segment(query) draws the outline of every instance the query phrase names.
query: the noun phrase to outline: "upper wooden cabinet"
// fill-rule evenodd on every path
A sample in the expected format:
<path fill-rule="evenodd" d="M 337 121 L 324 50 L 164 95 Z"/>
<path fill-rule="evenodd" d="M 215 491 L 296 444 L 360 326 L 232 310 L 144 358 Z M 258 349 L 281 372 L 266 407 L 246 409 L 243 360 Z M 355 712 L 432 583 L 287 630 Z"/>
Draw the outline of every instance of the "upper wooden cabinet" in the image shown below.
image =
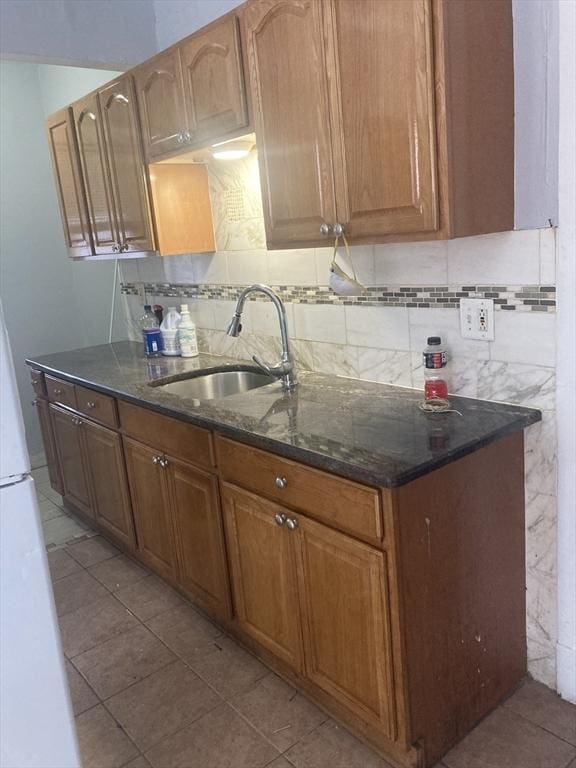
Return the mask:
<path fill-rule="evenodd" d="M 50 116 L 46 123 L 46 129 L 66 244 L 70 255 L 74 257 L 93 255 L 92 238 L 89 222 L 84 189 L 79 165 L 72 113 L 71 108 L 64 108 Z"/>
<path fill-rule="evenodd" d="M 147 160 L 153 160 L 182 148 L 186 126 L 186 116 L 180 54 L 179 49 L 175 48 L 157 56 L 141 65 L 133 72 L 136 88 L 141 121 L 144 150 Z"/>
<path fill-rule="evenodd" d="M 148 188 L 141 143 L 133 85 L 130 76 L 124 76 L 101 89 L 98 94 L 106 143 L 120 249 L 122 253 L 152 251 L 155 246 L 150 214 Z"/>
<path fill-rule="evenodd" d="M 237 16 L 231 15 L 190 37 L 180 47 L 188 123 L 187 128 L 191 136 L 191 145 L 198 146 L 224 139 L 227 135 L 236 133 L 241 129 L 247 130 L 249 120 L 243 69 L 238 21 Z"/>
<path fill-rule="evenodd" d="M 355 243 L 445 238 L 513 229 L 513 84 L 511 0 L 471 3 L 461 0 L 249 0 L 243 12 L 268 246 L 316 245 L 339 224 Z"/>
<path fill-rule="evenodd" d="M 238 22 L 236 15 L 229 15 L 191 36 L 178 45 L 137 67 L 133 73 L 136 84 L 146 158 L 150 161 L 181 151 L 214 143 L 250 130 Z"/>

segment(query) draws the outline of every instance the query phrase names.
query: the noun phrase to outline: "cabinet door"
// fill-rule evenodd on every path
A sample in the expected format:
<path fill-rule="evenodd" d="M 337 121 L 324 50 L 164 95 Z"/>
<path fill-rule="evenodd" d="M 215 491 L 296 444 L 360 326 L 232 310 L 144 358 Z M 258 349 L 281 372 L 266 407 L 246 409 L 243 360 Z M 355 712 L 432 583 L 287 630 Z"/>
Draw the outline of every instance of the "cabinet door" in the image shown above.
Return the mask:
<path fill-rule="evenodd" d="M 314 0 L 263 0 L 245 7 L 246 40 L 253 99 L 254 118 L 258 148 L 265 223 L 268 243 L 278 245 L 300 242 L 322 241 L 319 229 L 323 223 L 333 224 L 335 220 L 335 201 L 324 41 L 322 25 L 322 4 Z"/>
<path fill-rule="evenodd" d="M 64 493 L 55 441 L 49 409 L 48 401 L 43 398 L 36 398 L 35 402 L 38 414 L 50 482 L 52 488 L 61 495 Z"/>
<path fill-rule="evenodd" d="M 218 490 L 216 478 L 192 466 L 169 457 L 167 469 L 173 512 L 175 534 L 179 565 L 179 581 L 181 586 L 219 615 L 230 618 L 230 603 L 222 523 L 218 497 Z"/>
<path fill-rule="evenodd" d="M 160 453 L 137 442 L 124 438 L 124 449 L 137 539 L 139 552 L 153 570 L 173 581 L 176 576 L 176 557 L 172 519 L 164 469 L 154 460 L 159 457 Z"/>
<path fill-rule="evenodd" d="M 57 407 L 50 405 L 50 409 L 56 446 L 62 478 L 64 497 L 80 510 L 89 516 L 94 517 L 90 502 L 88 483 L 85 470 L 81 428 L 82 421 L 73 414 Z"/>
<path fill-rule="evenodd" d="M 154 240 L 150 215 L 149 198 L 145 167 L 142 152 L 140 130 L 136 113 L 134 92 L 131 78 L 127 76 L 115 81 L 99 91 L 98 96 L 101 109 L 115 208 L 115 213 L 121 253 L 154 251 Z"/>
<path fill-rule="evenodd" d="M 248 115 L 237 17 L 231 16 L 216 24 L 211 25 L 206 31 L 195 34 L 180 46 L 188 122 L 192 145 L 201 145 L 218 141 L 248 125 Z"/>
<path fill-rule="evenodd" d="M 438 228 L 438 209 L 435 156 L 434 78 L 432 56 L 431 11 L 429 0 L 331 0 L 324 5 L 330 77 L 337 207 L 337 218 L 351 237 L 430 231 Z"/>
<path fill-rule="evenodd" d="M 223 484 L 223 506 L 235 613 L 238 624 L 245 632 L 296 670 L 301 670 L 302 656 L 300 612 L 298 597 L 294 537 L 284 526 L 279 526 L 275 520 L 275 515 L 285 513 L 281 507 L 230 485 Z"/>
<path fill-rule="evenodd" d="M 98 523 L 129 549 L 135 549 L 134 534 L 131 510 L 126 478 L 121 438 L 119 434 L 109 429 L 91 422 L 85 421 L 82 426 L 86 460 L 86 468 L 89 479 L 94 512 Z"/>
<path fill-rule="evenodd" d="M 305 630 L 305 674 L 311 681 L 365 721 L 375 724 L 393 740 L 395 733 L 395 726 L 386 566 L 384 553 L 333 530 L 300 516 L 298 532 L 299 579 Z"/>
<path fill-rule="evenodd" d="M 186 117 L 180 55 L 177 48 L 155 57 L 152 61 L 138 67 L 134 73 L 141 124 L 145 155 L 148 161 L 182 148 L 182 134 L 186 129 Z"/>
<path fill-rule="evenodd" d="M 118 234 L 114 216 L 111 186 L 106 156 L 105 143 L 97 96 L 91 95 L 74 103 L 73 107 L 74 123 L 78 140 L 79 151 L 85 187 L 94 245 L 94 253 L 99 254 L 110 254 L 118 241 Z"/>
<path fill-rule="evenodd" d="M 84 189 L 79 165 L 72 113 L 70 108 L 65 108 L 50 116 L 46 123 L 47 136 L 64 232 L 65 240 L 70 256 L 76 257 L 93 255 L 92 242 Z"/>

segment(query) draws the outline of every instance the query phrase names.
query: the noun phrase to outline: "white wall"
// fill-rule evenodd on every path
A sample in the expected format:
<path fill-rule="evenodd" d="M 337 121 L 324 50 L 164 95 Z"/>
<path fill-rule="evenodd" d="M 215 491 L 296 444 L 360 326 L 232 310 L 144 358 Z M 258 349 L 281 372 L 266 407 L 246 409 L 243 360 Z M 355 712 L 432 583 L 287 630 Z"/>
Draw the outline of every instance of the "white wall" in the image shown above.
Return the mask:
<path fill-rule="evenodd" d="M 558 485 L 558 618 L 557 683 L 558 691 L 567 699 L 576 702 L 576 284 L 576 2 L 564 0 L 560 5 L 560 124 L 559 147 L 560 166 L 559 179 L 558 284 L 558 333 L 557 338 L 558 356 L 557 375 L 558 453 L 559 470 Z"/>
<path fill-rule="evenodd" d="M 77 263 L 67 257 L 47 144 L 44 135 L 44 121 L 46 114 L 109 79 L 114 73 L 3 61 L 0 65 L 0 259 L 0 291 L 13 352 L 30 453 L 34 457 L 41 452 L 41 442 L 36 413 L 30 403 L 32 397 L 25 357 L 90 345 L 107 341 L 114 263 L 110 262 Z M 120 320 L 114 328 L 115 339 L 124 337 L 123 326 Z"/>
<path fill-rule="evenodd" d="M 157 49 L 162 50 L 227 12 L 233 8 L 241 4 L 242 0 L 153 0 L 156 23 L 156 35 Z"/>
<path fill-rule="evenodd" d="M 156 49 L 155 22 L 152 0 L 1 0 L 0 5 L 0 57 L 16 57 L 21 60 L 91 65 L 125 69 L 142 61 L 152 55 Z"/>

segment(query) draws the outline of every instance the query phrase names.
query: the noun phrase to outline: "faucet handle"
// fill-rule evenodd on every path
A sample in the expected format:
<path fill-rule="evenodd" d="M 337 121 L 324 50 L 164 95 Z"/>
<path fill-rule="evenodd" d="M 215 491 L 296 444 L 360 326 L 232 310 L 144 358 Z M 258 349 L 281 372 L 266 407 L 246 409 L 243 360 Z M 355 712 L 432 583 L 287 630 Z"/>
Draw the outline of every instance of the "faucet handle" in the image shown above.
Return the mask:
<path fill-rule="evenodd" d="M 260 358 L 255 355 L 251 358 L 262 370 L 270 375 L 273 375 L 272 366 L 264 361 Z"/>

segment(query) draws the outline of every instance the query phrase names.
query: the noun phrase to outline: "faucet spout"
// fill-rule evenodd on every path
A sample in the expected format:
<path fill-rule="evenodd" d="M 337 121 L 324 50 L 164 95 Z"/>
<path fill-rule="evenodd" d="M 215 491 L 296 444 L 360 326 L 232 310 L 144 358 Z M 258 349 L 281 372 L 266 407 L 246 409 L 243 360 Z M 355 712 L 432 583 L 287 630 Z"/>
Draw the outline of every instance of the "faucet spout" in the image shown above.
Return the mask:
<path fill-rule="evenodd" d="M 297 378 L 288 335 L 287 321 L 285 308 L 283 303 L 276 293 L 269 287 L 263 284 L 255 284 L 242 291 L 239 297 L 234 315 L 227 329 L 227 335 L 237 337 L 242 329 L 241 319 L 246 299 L 252 293 L 262 293 L 270 299 L 276 308 L 279 320 L 282 346 L 282 359 L 276 364 L 271 364 L 254 356 L 253 360 L 261 368 L 268 373 L 281 379 L 284 390 L 289 391 L 295 388 L 297 384 Z"/>

